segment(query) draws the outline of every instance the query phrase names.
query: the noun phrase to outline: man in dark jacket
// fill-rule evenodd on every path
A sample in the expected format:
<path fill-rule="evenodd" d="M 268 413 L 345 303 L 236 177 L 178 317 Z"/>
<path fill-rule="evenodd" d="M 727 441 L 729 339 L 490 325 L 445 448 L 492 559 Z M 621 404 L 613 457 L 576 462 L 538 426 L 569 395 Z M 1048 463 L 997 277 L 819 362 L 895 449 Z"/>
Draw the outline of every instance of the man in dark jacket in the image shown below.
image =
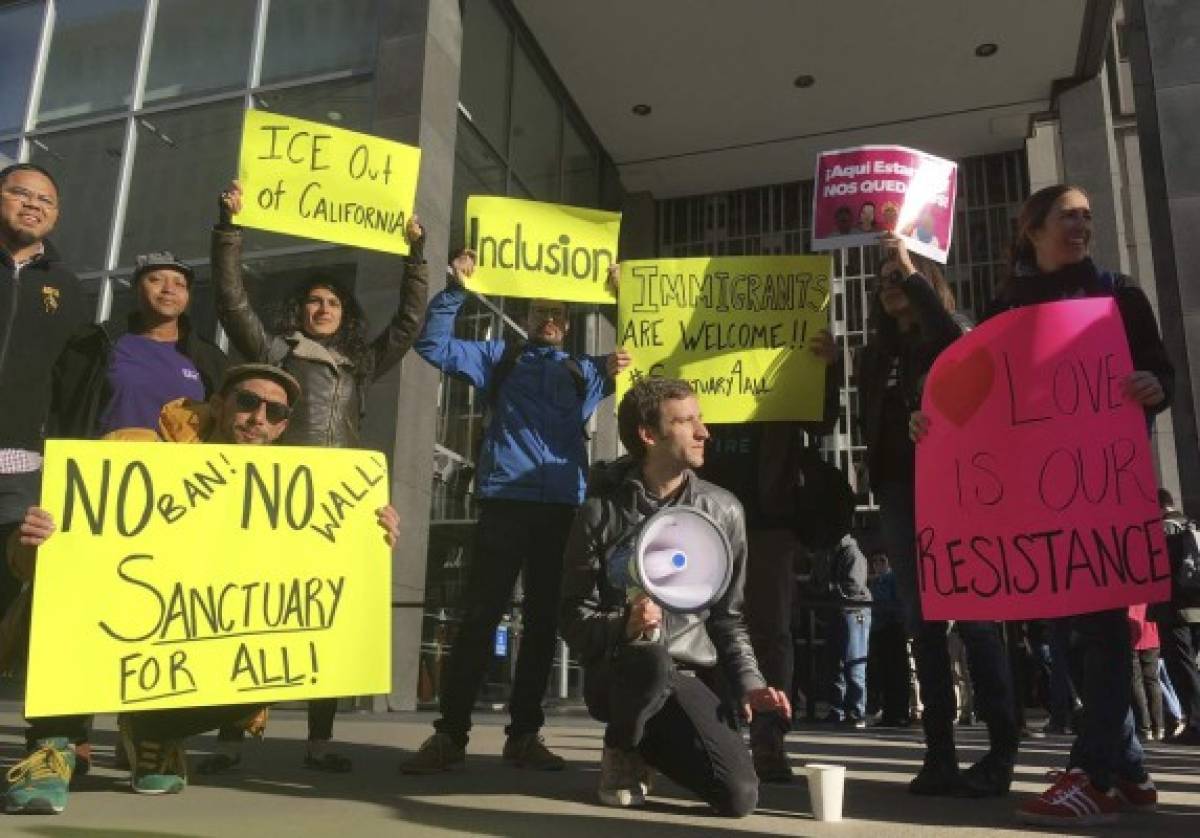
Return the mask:
<path fill-rule="evenodd" d="M 138 256 L 136 269 L 130 282 L 137 307 L 128 317 L 85 327 L 72 337 L 53 368 L 51 408 L 47 421 L 48 437 L 95 438 L 118 429 L 133 427 L 156 428 L 161 406 L 182 397 L 204 402 L 215 393 L 228 363 L 225 354 L 211 341 L 197 333 L 186 314 L 194 276 L 192 268 L 165 251 Z"/>
<path fill-rule="evenodd" d="M 720 814 L 739 817 L 751 814 L 757 802 L 757 777 L 731 711 L 705 682 L 718 664 L 748 719 L 761 712 L 791 717 L 786 694 L 767 685 L 757 666 L 742 614 L 747 548 L 742 507 L 734 495 L 697 477 L 693 470 L 703 464 L 708 432 L 701 419 L 696 395 L 684 381 L 650 378 L 638 383 L 623 398 L 618 411 L 619 434 L 631 457 L 616 462 L 593 482 L 592 492 L 573 523 L 565 554 L 561 620 L 563 634 L 585 669 L 585 698 L 591 715 L 606 723 L 599 795 L 606 806 L 640 805 L 648 791 L 648 764 L 712 805 Z M 733 556 L 730 583 L 721 597 L 705 611 L 689 614 L 666 612 L 643 594 L 629 600 L 627 591 L 615 587 L 606 570 L 608 549 L 653 513 L 668 506 L 692 506 L 710 516 L 725 533 Z"/>
<path fill-rule="evenodd" d="M 802 554 L 802 546 L 813 546 L 812 533 L 806 532 L 797 504 L 797 493 L 803 482 L 801 461 L 806 448 L 835 427 L 839 413 L 838 386 L 842 377 L 837 346 L 828 330 L 823 330 L 811 339 L 807 349 L 827 363 L 823 418 L 818 422 L 750 422 L 723 424 L 710 428 L 712 436 L 700 476 L 734 493 L 744 507 L 749 548 L 746 587 L 746 619 L 752 643 L 764 677 L 771 686 L 790 694 L 794 667 L 794 646 L 791 632 L 797 558 Z M 751 725 L 751 743 L 756 771 L 763 782 L 790 782 L 793 776 L 783 742 L 792 720 L 773 714 L 762 714 Z"/>
<path fill-rule="evenodd" d="M 1194 563 L 1197 546 L 1197 524 L 1174 505 L 1174 498 L 1168 490 L 1160 489 L 1158 495 L 1172 565 L 1173 587 L 1171 600 L 1150 605 L 1146 615 L 1157 623 L 1163 659 L 1172 683 L 1176 689 L 1188 725 L 1167 740 L 1173 744 L 1200 745 L 1200 673 L 1196 661 L 1200 646 L 1200 591 L 1180 585 L 1181 565 L 1190 557 Z"/>
<path fill-rule="evenodd" d="M 523 633 L 510 703 L 511 722 L 502 756 L 511 766 L 559 771 L 566 763 L 546 748 L 538 734 L 545 720 L 541 706 L 557 644 L 557 615 L 563 548 L 575 510 L 583 498 L 588 457 L 583 426 L 602 399 L 614 391 L 613 377 L 630 362 L 623 350 L 607 356 L 571 356 L 562 349 L 569 327 L 566 304 L 550 300 L 531 300 L 527 344 L 454 339 L 454 319 L 468 295 L 463 282 L 474 271 L 473 253 L 464 250 L 453 259 L 447 287 L 430 301 L 423 333 L 415 345 L 418 354 L 442 372 L 464 380 L 485 393 L 491 405 L 475 475 L 480 512 L 460 624 L 442 686 L 436 731 L 401 768 L 404 773 L 423 774 L 447 771 L 463 763 L 471 722 L 471 712 L 484 676 L 492 640 L 520 572 L 523 582 Z"/>
<path fill-rule="evenodd" d="M 48 172 L 32 164 L 14 164 L 0 171 L 0 406 L 0 544 L 5 540 L 37 498 L 45 417 L 50 399 L 51 367 L 71 335 L 85 319 L 78 280 L 64 265 L 47 238 L 60 218 L 58 187 Z M 17 584 L 0 566 L 0 614 L 5 610 L 17 593 Z"/>
<path fill-rule="evenodd" d="M 829 650 L 832 669 L 830 709 L 827 721 L 845 724 L 855 729 L 865 729 L 868 649 L 871 625 L 871 594 L 867 584 L 868 570 L 866 558 L 853 536 L 847 534 L 829 551 L 831 594 L 835 607 L 830 616 Z"/>

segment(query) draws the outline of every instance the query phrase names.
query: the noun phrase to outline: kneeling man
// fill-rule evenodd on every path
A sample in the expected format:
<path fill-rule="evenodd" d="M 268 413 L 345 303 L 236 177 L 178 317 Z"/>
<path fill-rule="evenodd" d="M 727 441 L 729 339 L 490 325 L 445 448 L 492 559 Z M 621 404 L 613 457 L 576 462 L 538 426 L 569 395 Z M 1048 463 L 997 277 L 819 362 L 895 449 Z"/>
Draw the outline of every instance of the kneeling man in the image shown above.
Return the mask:
<path fill-rule="evenodd" d="M 757 803 L 758 779 L 738 729 L 736 714 L 779 713 L 791 718 L 787 695 L 768 686 L 759 671 L 742 614 L 747 549 L 742 506 L 732 494 L 697 477 L 692 470 L 703 464 L 706 431 L 695 394 L 686 382 L 667 379 L 646 379 L 632 387 L 618 408 L 619 434 L 630 455 L 595 471 L 589 495 L 576 518 L 566 547 L 560 628 L 585 669 L 585 698 L 591 715 L 606 722 L 599 797 L 606 806 L 630 806 L 644 803 L 651 767 L 698 795 L 722 815 L 741 817 L 752 813 Z M 703 510 L 723 529 L 732 551 L 733 575 L 725 594 L 707 610 L 696 614 L 667 614 L 643 594 L 632 599 L 610 582 L 605 568 L 608 550 L 649 515 L 674 504 Z M 728 706 L 710 685 L 719 668 L 727 686 L 738 698 L 737 707 Z"/>

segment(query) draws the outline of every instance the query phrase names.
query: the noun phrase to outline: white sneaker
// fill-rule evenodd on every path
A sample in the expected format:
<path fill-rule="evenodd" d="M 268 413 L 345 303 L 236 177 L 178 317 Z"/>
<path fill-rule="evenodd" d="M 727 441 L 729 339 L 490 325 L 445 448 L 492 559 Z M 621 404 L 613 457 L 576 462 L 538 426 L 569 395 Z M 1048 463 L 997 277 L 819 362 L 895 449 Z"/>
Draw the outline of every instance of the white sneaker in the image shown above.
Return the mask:
<path fill-rule="evenodd" d="M 620 808 L 626 808 L 644 805 L 649 790 L 651 770 L 636 750 L 629 751 L 617 748 L 604 747 L 602 755 L 600 783 L 598 791 L 599 800 L 603 805 Z"/>

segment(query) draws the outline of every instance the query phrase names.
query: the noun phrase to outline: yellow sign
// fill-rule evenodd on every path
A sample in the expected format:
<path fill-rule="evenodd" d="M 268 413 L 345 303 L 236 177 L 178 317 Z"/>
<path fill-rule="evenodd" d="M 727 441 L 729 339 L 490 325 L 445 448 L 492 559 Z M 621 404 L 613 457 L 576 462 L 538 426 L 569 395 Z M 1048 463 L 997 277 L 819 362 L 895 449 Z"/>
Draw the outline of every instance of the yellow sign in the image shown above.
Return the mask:
<path fill-rule="evenodd" d="M 810 338 L 828 326 L 829 279 L 832 271 L 830 256 L 751 256 L 622 262 L 618 311 L 618 344 L 631 351 L 632 365 L 617 379 L 618 399 L 643 375 L 688 380 L 697 392 L 705 420 L 713 424 L 749 421 L 812 421 L 822 419 L 826 364 L 806 347 Z"/>
<path fill-rule="evenodd" d="M 37 560 L 25 712 L 30 717 L 262 702 L 390 692 L 391 556 L 374 511 L 387 503 L 388 475 L 384 456 L 371 451 L 258 446 L 51 440 L 47 444 L 41 504 L 53 515 L 58 531 L 40 548 Z"/>
<path fill-rule="evenodd" d="M 245 116 L 238 173 L 245 198 L 242 212 L 235 218 L 238 224 L 264 230 L 405 255 L 409 249 L 403 230 L 413 211 L 420 159 L 420 149 L 381 138 L 266 111 L 248 110 Z"/>
<path fill-rule="evenodd" d="M 468 287 L 477 292 L 511 297 L 540 298 L 575 302 L 616 303 L 606 284 L 608 267 L 616 262 L 621 215 L 613 212 L 509 198 L 470 196 L 466 206 L 467 245 L 477 252 L 477 265 Z"/>

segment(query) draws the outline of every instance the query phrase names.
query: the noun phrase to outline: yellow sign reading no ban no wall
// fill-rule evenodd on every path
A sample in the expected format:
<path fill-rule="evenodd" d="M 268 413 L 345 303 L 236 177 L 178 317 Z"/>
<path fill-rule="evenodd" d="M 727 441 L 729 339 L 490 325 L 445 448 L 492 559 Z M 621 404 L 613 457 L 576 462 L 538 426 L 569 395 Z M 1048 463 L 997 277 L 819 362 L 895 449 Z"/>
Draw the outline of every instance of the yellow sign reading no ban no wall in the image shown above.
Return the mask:
<path fill-rule="evenodd" d="M 404 229 L 413 212 L 420 160 L 420 149 L 390 140 L 262 110 L 246 111 L 238 172 L 244 196 L 243 209 L 235 219 L 243 226 L 404 255 L 409 251 Z"/>
<path fill-rule="evenodd" d="M 707 423 L 755 421 L 813 421 L 822 419 L 826 363 L 808 349 L 809 340 L 828 325 L 829 280 L 832 270 L 831 257 L 825 256 L 758 256 L 629 261 L 621 264 L 617 343 L 631 352 L 632 364 L 617 380 L 617 402 L 637 379 L 648 376 L 685 379 L 694 387 Z"/>
<path fill-rule="evenodd" d="M 54 516 L 58 530 L 38 551 L 25 712 L 30 717 L 248 703 L 390 692 L 390 555 L 374 511 L 387 503 L 388 475 L 384 456 L 370 451 L 278 447 L 95 441 L 51 441 L 47 443 L 41 504 Z"/>
<path fill-rule="evenodd" d="M 615 303 L 615 299 L 607 286 L 607 270 L 617 259 L 621 214 L 613 212 L 510 198 L 470 196 L 466 208 L 467 245 L 477 253 L 476 269 L 468 285 L 475 292 L 513 297 L 554 299 L 570 302 Z"/>

